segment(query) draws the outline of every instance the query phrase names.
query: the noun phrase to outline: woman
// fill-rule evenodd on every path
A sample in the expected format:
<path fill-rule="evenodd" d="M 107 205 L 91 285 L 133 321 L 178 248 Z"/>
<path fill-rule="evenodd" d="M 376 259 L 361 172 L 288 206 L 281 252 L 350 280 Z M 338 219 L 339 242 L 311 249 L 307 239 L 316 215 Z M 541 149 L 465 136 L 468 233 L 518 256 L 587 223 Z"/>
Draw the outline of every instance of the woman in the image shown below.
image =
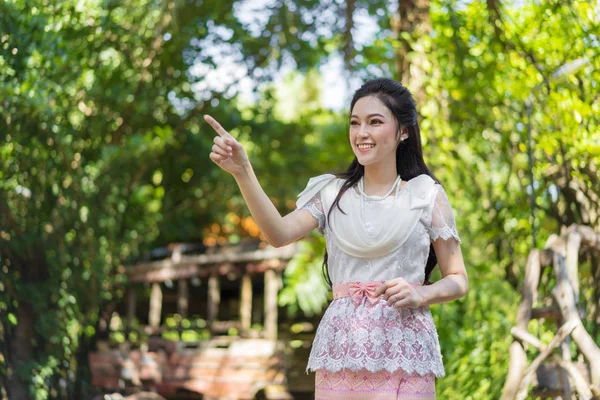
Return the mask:
<path fill-rule="evenodd" d="M 210 157 L 220 167 L 234 176 L 256 222 L 271 245 L 278 247 L 298 240 L 317 227 L 327 238 L 326 267 L 335 298 L 323 316 L 314 340 L 307 369 L 315 371 L 315 399 L 435 399 L 435 378 L 445 375 L 436 329 L 428 305 L 459 299 L 467 293 L 468 283 L 452 209 L 444 190 L 424 163 L 415 104 L 409 91 L 403 85 L 388 79 L 376 79 L 366 83 L 356 91 L 351 103 L 349 139 L 355 158 L 346 172 L 337 176 L 329 174 L 311 178 L 297 201 L 297 209 L 284 217 L 280 215 L 259 185 L 243 147 L 212 118 L 204 117 L 217 133 Z M 439 263 L 442 279 L 432 284 L 427 281 L 435 264 Z"/>

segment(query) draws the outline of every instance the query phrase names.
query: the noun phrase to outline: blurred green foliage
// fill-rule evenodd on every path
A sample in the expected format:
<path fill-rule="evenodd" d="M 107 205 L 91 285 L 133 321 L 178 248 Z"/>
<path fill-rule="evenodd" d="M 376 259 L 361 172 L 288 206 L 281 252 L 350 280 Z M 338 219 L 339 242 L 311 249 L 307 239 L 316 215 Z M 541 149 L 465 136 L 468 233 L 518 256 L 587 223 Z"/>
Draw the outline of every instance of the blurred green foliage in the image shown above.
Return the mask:
<path fill-rule="evenodd" d="M 433 307 L 448 376 L 438 381 L 438 395 L 445 399 L 498 399 L 506 372 L 508 349 L 526 256 L 531 244 L 525 99 L 533 96 L 532 130 L 539 247 L 549 234 L 576 222 L 599 228 L 600 101 L 598 96 L 600 11 L 594 2 L 512 1 L 464 2 L 432 0 L 414 34 L 398 31 L 398 13 L 382 0 L 267 2 L 256 7 L 264 22 L 241 22 L 239 8 L 249 2 L 212 0 L 42 1 L 11 0 L 0 3 L 0 387 L 38 399 L 79 397 L 86 391 L 86 353 L 93 347 L 102 315 L 123 297 L 125 283 L 122 266 L 149 249 L 169 242 L 201 240 L 216 223 L 233 243 L 250 234 L 238 221 L 248 213 L 233 180 L 208 160 L 214 132 L 200 118 L 209 112 L 245 144 L 261 183 L 282 214 L 293 209 L 295 197 L 311 176 L 344 169 L 352 158 L 347 143 L 347 112 L 323 109 L 321 68 L 328 57 L 343 56 L 348 80 L 390 75 L 410 86 L 418 100 L 426 161 L 446 188 L 457 215 L 472 290 L 465 299 Z M 320 313 L 328 298 L 321 276 L 323 240 L 312 236 L 286 270 L 279 301 L 294 314 Z M 240 81 L 236 77 L 219 86 L 212 71 L 235 62 L 254 82 L 254 103 L 236 96 Z M 598 261 L 590 256 L 581 268 L 582 301 L 590 310 L 600 299 Z M 349 6 L 354 16 L 369 15 L 376 28 L 370 39 L 356 37 L 357 20 L 346 20 Z M 590 61 L 582 70 L 552 80 L 556 68 L 581 57 Z M 598 340 L 597 310 L 584 323 Z M 282 66 L 292 69 L 279 84 L 271 82 Z M 399 67 L 399 55 L 412 66 L 407 70 Z"/>

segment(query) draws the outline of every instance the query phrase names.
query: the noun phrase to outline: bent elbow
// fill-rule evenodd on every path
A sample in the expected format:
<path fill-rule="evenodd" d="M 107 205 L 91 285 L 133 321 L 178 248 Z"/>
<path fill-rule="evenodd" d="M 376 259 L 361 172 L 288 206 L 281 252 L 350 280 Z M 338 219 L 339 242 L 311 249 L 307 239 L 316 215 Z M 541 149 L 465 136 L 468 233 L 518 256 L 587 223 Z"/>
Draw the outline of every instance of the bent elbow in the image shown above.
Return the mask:
<path fill-rule="evenodd" d="M 465 275 L 464 280 L 462 287 L 462 290 L 461 297 L 463 297 L 467 295 L 469 290 L 469 284 L 468 279 Z"/>
<path fill-rule="evenodd" d="M 281 238 L 267 238 L 267 242 L 270 243 L 268 244 L 275 248 L 279 248 L 283 247 L 289 243 L 287 242 Z"/>
<path fill-rule="evenodd" d="M 267 240 L 267 241 L 271 247 L 278 248 L 283 247 L 284 244 L 282 242 L 275 240 Z"/>

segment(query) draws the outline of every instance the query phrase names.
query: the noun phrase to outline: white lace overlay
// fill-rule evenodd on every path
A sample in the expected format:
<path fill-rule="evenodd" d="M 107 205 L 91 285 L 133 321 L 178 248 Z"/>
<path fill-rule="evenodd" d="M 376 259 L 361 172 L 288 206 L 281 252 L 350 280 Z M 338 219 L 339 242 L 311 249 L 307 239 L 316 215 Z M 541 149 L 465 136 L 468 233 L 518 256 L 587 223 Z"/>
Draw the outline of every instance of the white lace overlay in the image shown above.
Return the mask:
<path fill-rule="evenodd" d="M 392 371 L 399 369 L 424 375 L 431 372 L 440 377 L 445 375 L 436 329 L 428 307 L 417 309 L 405 309 L 397 310 L 388 306 L 384 300 L 373 305 L 362 303 L 357 306 L 348 298 L 341 298 L 333 301 L 329 306 L 317 330 L 307 368 L 313 370 L 324 368 L 333 372 L 346 368 L 356 371 L 362 368 L 375 372 L 382 370 Z M 328 254 L 328 270 L 332 283 L 384 281 L 399 277 L 416 284 L 422 284 L 425 277 L 424 268 L 429 254 L 431 242 L 439 239 L 446 240 L 454 239 L 460 242 L 453 213 L 446 194 L 441 185 L 435 184 L 437 192 L 405 242 L 395 251 L 382 257 L 368 258 L 353 257 L 340 249 L 333 234 L 330 234 L 319 192 L 301 208 L 309 210 L 318 222 L 319 231 L 325 235 Z M 359 194 L 350 188 L 344 196 L 360 201 Z M 364 212 L 369 215 L 369 207 L 382 207 L 383 203 L 367 202 Z M 336 207 L 333 212 L 339 212 Z"/>
<path fill-rule="evenodd" d="M 432 209 L 429 233 L 432 241 L 441 238 L 447 240 L 454 237 L 460 244 L 461 241 L 457 231 L 453 212 L 446 194 L 442 187 L 439 186 L 436 198 Z"/>
<path fill-rule="evenodd" d="M 358 306 L 354 304 L 350 297 L 335 300 L 331 303 L 319 325 L 308 362 L 307 370 L 325 369 L 332 372 L 337 372 L 343 369 L 357 371 L 363 368 L 371 372 L 386 370 L 391 372 L 401 369 L 407 372 L 422 375 L 433 373 L 438 377 L 445 376 L 437 333 L 429 308 L 423 307 L 416 309 L 394 309 L 382 297 L 379 302 L 372 306 L 365 298 Z"/>
<path fill-rule="evenodd" d="M 323 208 L 320 196 L 321 195 L 317 194 L 304 206 L 303 205 L 302 209 L 307 209 L 313 216 L 317 220 L 318 224 L 318 230 L 321 235 L 324 235 L 325 220 L 325 216 L 323 212 Z"/>

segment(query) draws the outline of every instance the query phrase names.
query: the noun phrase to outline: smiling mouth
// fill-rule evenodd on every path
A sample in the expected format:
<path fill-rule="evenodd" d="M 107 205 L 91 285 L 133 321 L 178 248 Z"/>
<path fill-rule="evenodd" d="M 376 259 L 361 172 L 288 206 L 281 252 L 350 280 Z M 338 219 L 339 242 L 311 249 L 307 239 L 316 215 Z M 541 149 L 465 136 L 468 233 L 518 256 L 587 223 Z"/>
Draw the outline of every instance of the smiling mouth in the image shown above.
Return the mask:
<path fill-rule="evenodd" d="M 364 150 L 369 149 L 375 147 L 375 145 L 373 144 L 360 144 L 356 146 L 361 150 Z"/>

